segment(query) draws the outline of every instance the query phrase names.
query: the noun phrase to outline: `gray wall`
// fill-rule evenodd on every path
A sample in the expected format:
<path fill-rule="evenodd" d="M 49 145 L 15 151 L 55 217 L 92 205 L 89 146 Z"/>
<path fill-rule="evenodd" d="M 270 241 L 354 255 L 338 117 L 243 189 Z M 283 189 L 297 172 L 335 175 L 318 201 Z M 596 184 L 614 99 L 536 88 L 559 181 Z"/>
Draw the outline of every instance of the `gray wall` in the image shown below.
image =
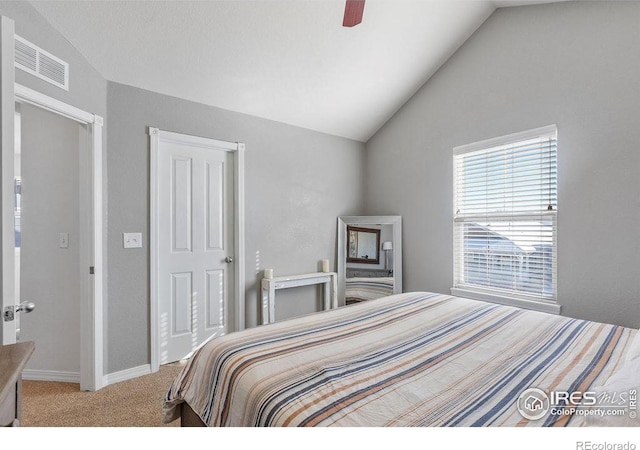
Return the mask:
<path fill-rule="evenodd" d="M 149 363 L 149 149 L 147 127 L 151 126 L 170 131 L 246 144 L 245 163 L 246 267 L 246 326 L 253 327 L 260 321 L 258 310 L 259 281 L 265 268 L 273 268 L 276 276 L 317 271 L 320 259 L 330 259 L 333 270 L 336 241 L 336 220 L 339 215 L 359 213 L 363 198 L 362 179 L 364 144 L 279 123 L 186 101 L 115 83 L 108 83 L 109 135 L 108 165 L 109 169 L 109 301 L 108 373 Z M 302 288 L 278 292 L 277 315 L 279 319 L 315 311 L 319 306 L 320 297 L 316 288 Z M 122 249 L 122 232 L 139 231 L 143 232 L 143 249 Z"/>
<path fill-rule="evenodd" d="M 452 283 L 452 149 L 456 146 L 551 124 L 558 126 L 558 299 L 564 315 L 638 328 L 640 324 L 640 242 L 637 231 L 640 220 L 640 57 L 640 2 L 609 3 L 574 2 L 536 6 L 498 9 L 459 50 L 367 144 L 365 209 L 368 214 L 400 214 L 404 220 L 404 290 L 427 290 L 448 293 Z"/>
<path fill-rule="evenodd" d="M 0 1 L 0 15 L 8 17 L 15 21 L 15 33 L 69 63 L 70 88 L 68 92 L 21 70 L 16 70 L 16 82 L 89 112 L 106 117 L 106 81 L 67 40 L 50 25 L 28 2 L 20 1 Z"/>
<path fill-rule="evenodd" d="M 79 243 L 79 124 L 58 115 L 27 105 L 21 105 L 22 133 L 21 157 L 22 175 L 22 212 L 21 280 L 21 300 L 34 302 L 37 306 L 34 313 L 20 316 L 21 340 L 32 340 L 36 342 L 36 349 L 28 364 L 27 369 L 66 372 L 80 374 L 80 303 L 79 278 L 80 274 Z M 68 248 L 60 248 L 58 239 L 61 232 L 69 233 Z"/>

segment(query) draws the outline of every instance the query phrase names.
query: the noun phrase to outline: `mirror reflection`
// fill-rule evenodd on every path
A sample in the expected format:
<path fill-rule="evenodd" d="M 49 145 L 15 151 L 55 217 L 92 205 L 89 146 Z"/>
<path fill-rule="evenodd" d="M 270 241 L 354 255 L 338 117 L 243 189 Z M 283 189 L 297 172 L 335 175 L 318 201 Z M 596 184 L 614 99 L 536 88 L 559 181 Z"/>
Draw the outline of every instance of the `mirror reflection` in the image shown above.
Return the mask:
<path fill-rule="evenodd" d="M 401 247 L 401 221 L 399 216 L 344 216 L 339 219 L 338 279 L 339 291 L 339 297 L 344 304 L 348 305 L 378 298 L 402 292 Z"/>
<path fill-rule="evenodd" d="M 347 226 L 347 233 L 348 237 L 347 248 L 347 263 L 379 264 L 380 233 L 380 229 L 364 228 L 352 226 Z"/>

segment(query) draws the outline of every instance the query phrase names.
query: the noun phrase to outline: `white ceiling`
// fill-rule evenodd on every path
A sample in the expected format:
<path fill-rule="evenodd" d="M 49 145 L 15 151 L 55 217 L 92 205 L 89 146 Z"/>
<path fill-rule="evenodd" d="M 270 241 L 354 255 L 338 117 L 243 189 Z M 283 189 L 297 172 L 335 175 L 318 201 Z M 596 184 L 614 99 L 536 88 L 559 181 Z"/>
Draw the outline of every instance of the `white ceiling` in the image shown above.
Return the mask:
<path fill-rule="evenodd" d="M 341 27 L 345 0 L 300 0 L 118 1 L 81 0 L 77 1 L 32 1 L 33 6 L 108 80 L 210 105 L 365 142 L 380 128 L 492 13 L 496 7 L 536 2 L 461 0 L 366 0 L 362 24 L 352 28 Z"/>

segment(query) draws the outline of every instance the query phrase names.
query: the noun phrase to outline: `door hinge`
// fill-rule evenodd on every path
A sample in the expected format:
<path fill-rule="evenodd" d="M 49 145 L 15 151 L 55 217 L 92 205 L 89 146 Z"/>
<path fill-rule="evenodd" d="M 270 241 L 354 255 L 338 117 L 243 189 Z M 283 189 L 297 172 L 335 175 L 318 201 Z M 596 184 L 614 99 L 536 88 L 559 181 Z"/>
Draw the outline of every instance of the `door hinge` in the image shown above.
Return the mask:
<path fill-rule="evenodd" d="M 94 266 L 90 266 L 89 271 L 89 272 L 92 276 L 94 273 Z"/>
<path fill-rule="evenodd" d="M 15 312 L 15 306 L 8 306 L 4 308 L 3 317 L 5 322 L 12 321 L 14 320 Z"/>

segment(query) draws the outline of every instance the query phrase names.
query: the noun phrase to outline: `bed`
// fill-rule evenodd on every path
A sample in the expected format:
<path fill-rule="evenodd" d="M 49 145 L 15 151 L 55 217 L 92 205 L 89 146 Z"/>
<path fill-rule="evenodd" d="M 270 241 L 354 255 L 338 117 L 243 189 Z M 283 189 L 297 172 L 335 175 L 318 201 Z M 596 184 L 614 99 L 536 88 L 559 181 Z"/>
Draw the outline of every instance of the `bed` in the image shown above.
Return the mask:
<path fill-rule="evenodd" d="M 353 277 L 351 278 L 346 278 L 345 287 L 345 294 L 346 304 L 348 305 L 391 295 L 394 290 L 394 277 Z"/>
<path fill-rule="evenodd" d="M 618 378 L 618 385 L 637 381 L 640 364 L 639 332 L 633 329 L 553 315 L 434 293 L 417 292 L 389 296 L 351 306 L 274 323 L 212 339 L 196 350 L 168 390 L 163 407 L 164 421 L 168 423 L 182 417 L 182 425 L 229 426 L 368 426 L 548 426 L 591 425 L 578 413 L 549 415 L 537 420 L 526 419 L 518 410 L 518 397 L 531 386 L 546 391 L 586 392 L 592 389 L 606 389 L 608 380 Z M 626 416 L 624 425 L 640 425 Z"/>

